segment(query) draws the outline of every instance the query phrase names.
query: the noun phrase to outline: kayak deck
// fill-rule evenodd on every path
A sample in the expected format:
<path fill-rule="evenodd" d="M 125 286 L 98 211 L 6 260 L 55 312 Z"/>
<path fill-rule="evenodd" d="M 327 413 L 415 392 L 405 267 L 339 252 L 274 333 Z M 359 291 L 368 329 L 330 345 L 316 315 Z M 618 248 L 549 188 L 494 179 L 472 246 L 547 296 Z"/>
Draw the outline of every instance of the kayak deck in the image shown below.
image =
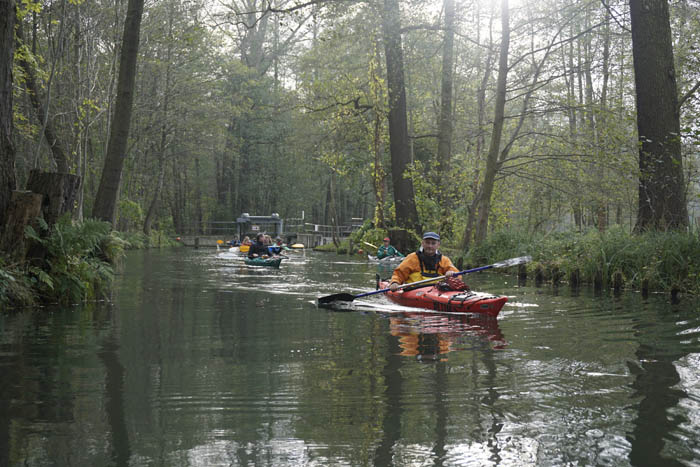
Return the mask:
<path fill-rule="evenodd" d="M 282 258 L 245 258 L 244 261 L 246 265 L 263 266 L 277 268 L 279 268 Z"/>
<path fill-rule="evenodd" d="M 403 306 L 413 307 L 445 312 L 478 313 L 496 317 L 507 301 L 507 297 L 467 290 L 458 291 L 452 290 L 441 290 L 435 285 L 426 285 L 412 290 L 408 288 L 394 292 L 389 291 L 385 294 L 391 301 Z M 389 288 L 389 282 L 379 282 L 378 288 Z"/>

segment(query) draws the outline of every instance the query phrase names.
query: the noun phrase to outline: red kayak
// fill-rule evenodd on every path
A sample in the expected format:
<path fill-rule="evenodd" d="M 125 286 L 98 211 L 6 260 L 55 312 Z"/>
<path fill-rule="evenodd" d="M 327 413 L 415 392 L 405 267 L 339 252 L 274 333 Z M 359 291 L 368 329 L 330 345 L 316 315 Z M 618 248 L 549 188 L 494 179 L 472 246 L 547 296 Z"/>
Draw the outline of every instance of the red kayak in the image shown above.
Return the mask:
<path fill-rule="evenodd" d="M 437 285 L 430 285 L 412 290 L 408 288 L 394 292 L 387 292 L 386 296 L 392 301 L 403 306 L 414 307 L 445 312 L 478 313 L 496 317 L 506 302 L 508 297 L 466 290 L 440 290 Z M 389 282 L 378 282 L 379 289 L 389 288 Z"/>

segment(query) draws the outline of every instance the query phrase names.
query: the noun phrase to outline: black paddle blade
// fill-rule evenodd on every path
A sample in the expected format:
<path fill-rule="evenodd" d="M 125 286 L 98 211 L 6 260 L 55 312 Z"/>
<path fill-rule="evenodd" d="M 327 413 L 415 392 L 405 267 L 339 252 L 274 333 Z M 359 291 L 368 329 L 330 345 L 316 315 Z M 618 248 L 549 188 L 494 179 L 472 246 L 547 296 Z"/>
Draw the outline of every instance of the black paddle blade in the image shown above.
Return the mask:
<path fill-rule="evenodd" d="M 354 295 L 347 293 L 338 293 L 340 294 L 335 294 L 323 297 L 317 298 L 317 305 L 320 306 L 329 304 L 333 302 L 340 301 L 345 301 L 347 302 L 352 301 L 356 298 Z"/>

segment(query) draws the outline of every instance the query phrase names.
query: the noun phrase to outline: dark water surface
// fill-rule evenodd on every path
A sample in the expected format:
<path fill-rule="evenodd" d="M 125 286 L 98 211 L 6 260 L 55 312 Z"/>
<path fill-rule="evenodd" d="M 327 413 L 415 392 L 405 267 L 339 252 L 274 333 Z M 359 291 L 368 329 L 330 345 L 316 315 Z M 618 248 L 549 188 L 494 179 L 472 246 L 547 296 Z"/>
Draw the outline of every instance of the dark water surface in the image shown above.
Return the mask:
<path fill-rule="evenodd" d="M 637 293 L 597 296 L 590 291 L 517 284 L 516 277 L 484 272 L 466 277 L 472 288 L 510 296 L 497 322 L 440 314 L 403 314 L 380 295 L 354 301 L 355 311 L 335 311 L 315 308 L 314 298 L 340 292 L 360 293 L 371 290 L 377 267 L 358 259 L 319 253 L 296 253 L 277 270 L 247 266 L 230 254 L 205 249 L 131 252 L 116 285 L 111 303 L 0 314 L 0 466 L 328 466 L 385 466 L 700 465 L 700 316 L 697 303 L 687 299 L 671 306 L 665 296 L 642 297 Z"/>

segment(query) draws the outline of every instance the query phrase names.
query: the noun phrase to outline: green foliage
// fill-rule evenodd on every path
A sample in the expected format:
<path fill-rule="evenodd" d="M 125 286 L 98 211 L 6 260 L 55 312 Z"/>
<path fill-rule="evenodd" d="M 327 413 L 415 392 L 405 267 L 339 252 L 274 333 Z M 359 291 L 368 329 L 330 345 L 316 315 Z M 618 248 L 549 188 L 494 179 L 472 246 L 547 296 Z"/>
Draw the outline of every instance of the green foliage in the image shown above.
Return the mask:
<path fill-rule="evenodd" d="M 31 282 L 27 276 L 21 271 L 4 266 L 0 260 L 0 310 L 4 310 L 8 307 L 17 306 L 31 306 L 36 304 L 36 298 L 33 292 Z"/>
<path fill-rule="evenodd" d="M 45 253 L 41 258 L 33 258 L 28 268 L 29 275 L 39 296 L 46 302 L 54 302 L 64 304 L 77 303 L 85 300 L 99 298 L 107 286 L 112 282 L 114 273 L 113 266 L 123 255 L 125 243 L 111 232 L 110 223 L 93 220 L 88 220 L 81 223 L 72 223 L 69 216 L 63 216 L 51 229 L 42 221 L 40 226 L 41 234 L 37 232 L 31 227 L 27 227 L 26 236 L 42 246 Z"/>
<path fill-rule="evenodd" d="M 137 203 L 128 199 L 121 199 L 119 202 L 119 220 L 118 224 L 121 231 L 126 231 L 137 228 L 143 224 L 144 215 L 141 206 Z"/>
<path fill-rule="evenodd" d="M 162 247 L 181 246 L 182 244 L 176 241 L 162 231 L 158 230 L 151 230 L 148 236 L 141 232 L 122 232 L 114 231 L 113 235 L 123 243 L 123 249 L 144 249 L 154 247 Z"/>
<path fill-rule="evenodd" d="M 581 281 L 587 283 L 599 280 L 604 288 L 610 285 L 615 274 L 620 274 L 625 288 L 640 289 L 645 282 L 650 290 L 669 290 L 674 289 L 695 294 L 700 293 L 700 240 L 696 235 L 680 232 L 652 232 L 636 235 L 630 234 L 618 226 L 601 233 L 593 229 L 582 233 L 570 232 L 533 236 L 517 232 L 499 232 L 491 236 L 481 245 L 470 250 L 465 259 L 471 264 L 483 265 L 512 257 L 531 255 L 534 259 L 527 267 L 531 271 L 541 267 L 545 278 L 550 278 L 555 269 L 568 278 L 575 270 L 579 272 Z"/>

